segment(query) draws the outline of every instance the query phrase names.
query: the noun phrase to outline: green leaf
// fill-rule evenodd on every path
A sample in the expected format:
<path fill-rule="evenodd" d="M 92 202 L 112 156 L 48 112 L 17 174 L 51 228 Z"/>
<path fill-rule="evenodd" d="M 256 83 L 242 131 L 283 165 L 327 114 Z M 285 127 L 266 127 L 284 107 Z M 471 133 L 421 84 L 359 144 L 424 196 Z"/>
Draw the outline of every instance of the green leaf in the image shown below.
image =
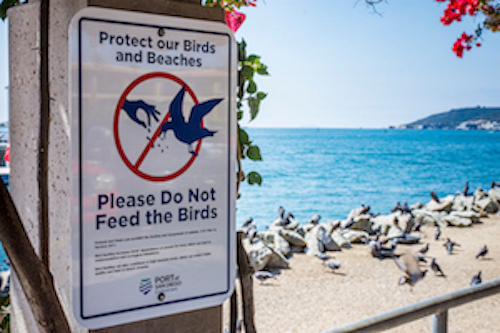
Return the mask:
<path fill-rule="evenodd" d="M 248 134 L 244 129 L 240 128 L 239 129 L 238 134 L 238 138 L 241 145 L 248 145 L 250 143 Z"/>
<path fill-rule="evenodd" d="M 0 18 L 1 16 L 2 20 L 5 20 L 7 16 L 7 10 L 11 7 L 18 5 L 23 2 L 25 2 L 26 1 L 12 0 L 3 0 L 0 4 Z"/>
<path fill-rule="evenodd" d="M 243 117 L 243 111 L 237 111 L 237 119 L 238 121 L 242 119 Z"/>
<path fill-rule="evenodd" d="M 251 120 L 255 119 L 259 111 L 260 101 L 258 98 L 259 97 L 249 97 L 248 100 L 248 105 L 250 109 L 250 112 Z"/>
<path fill-rule="evenodd" d="M 250 159 L 256 161 L 260 161 L 262 160 L 259 147 L 255 145 L 252 145 L 247 149 L 246 154 Z"/>
<path fill-rule="evenodd" d="M 257 87 L 256 83 L 252 80 L 251 81 L 250 79 L 249 84 L 247 88 L 247 92 L 251 94 L 255 93 L 257 91 Z"/>
<path fill-rule="evenodd" d="M 269 75 L 268 71 L 267 70 L 267 66 L 263 64 L 260 64 L 257 69 L 257 73 L 261 75 Z"/>
<path fill-rule="evenodd" d="M 258 62 L 260 59 L 260 57 L 256 55 L 253 54 L 251 55 L 246 59 L 250 62 L 253 63 L 258 63 Z"/>
<path fill-rule="evenodd" d="M 247 79 L 251 79 L 253 76 L 254 71 L 253 70 L 250 66 L 246 66 L 246 65 L 242 67 L 241 72 L 243 77 L 243 81 Z"/>
<path fill-rule="evenodd" d="M 257 93 L 257 97 L 259 100 L 260 101 L 267 97 L 267 94 L 262 92 L 258 92 L 260 93 Z"/>
<path fill-rule="evenodd" d="M 260 174 L 254 171 L 252 171 L 247 175 L 247 179 L 249 184 L 252 185 L 256 184 L 260 186 L 262 183 L 262 178 Z"/>

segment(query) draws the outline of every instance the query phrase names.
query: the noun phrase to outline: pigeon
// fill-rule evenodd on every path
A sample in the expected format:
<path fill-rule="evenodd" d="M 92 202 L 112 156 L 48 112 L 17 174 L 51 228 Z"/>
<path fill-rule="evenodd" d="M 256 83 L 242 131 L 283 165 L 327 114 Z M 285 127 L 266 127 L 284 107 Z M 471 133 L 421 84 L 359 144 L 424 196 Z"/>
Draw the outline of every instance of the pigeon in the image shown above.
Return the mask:
<path fill-rule="evenodd" d="M 397 202 L 396 206 L 390 211 L 393 213 L 402 209 L 402 207 L 400 203 L 401 202 Z"/>
<path fill-rule="evenodd" d="M 431 191 L 430 194 L 432 198 L 433 199 L 438 203 L 440 203 L 440 201 L 437 195 L 434 191 Z"/>
<path fill-rule="evenodd" d="M 253 222 L 253 218 L 251 217 L 250 217 L 243 223 L 242 227 L 244 227 L 242 228 L 250 226 Z"/>
<path fill-rule="evenodd" d="M 427 272 L 427 270 L 422 271 L 420 267 L 418 257 L 415 255 L 410 253 L 406 253 L 398 258 L 394 259 L 397 265 L 405 274 L 400 280 L 399 283 L 400 285 L 405 284 L 410 284 L 410 291 L 412 291 L 412 287 L 420 280 L 424 278 Z"/>
<path fill-rule="evenodd" d="M 395 247 L 393 248 L 388 248 L 382 247 L 381 243 L 378 239 L 378 237 L 374 240 L 370 240 L 368 244 L 370 248 L 370 251 L 373 257 L 381 259 L 382 258 L 391 258 L 395 256 L 394 251 L 395 253 Z"/>
<path fill-rule="evenodd" d="M 400 242 L 399 238 L 392 238 L 389 243 L 389 249 L 394 251 L 399 243 Z"/>
<path fill-rule="evenodd" d="M 332 257 L 325 253 L 320 253 L 315 256 L 317 257 L 323 261 L 324 262 L 325 262 L 330 259 L 332 258 Z"/>
<path fill-rule="evenodd" d="M 470 284 L 472 286 L 474 286 L 482 283 L 481 276 L 481 271 L 479 271 L 477 275 L 473 276 L 473 277 Z"/>
<path fill-rule="evenodd" d="M 413 216 L 411 209 L 408 206 L 408 204 L 405 200 L 402 207 L 401 206 L 401 210 L 403 213 L 407 213 L 412 215 Z"/>
<path fill-rule="evenodd" d="M 478 257 L 483 257 L 483 259 L 488 252 L 488 249 L 486 245 L 484 245 L 484 247 L 480 249 L 480 250 L 476 256 L 476 259 L 480 258 Z"/>
<path fill-rule="evenodd" d="M 246 237 L 249 239 L 251 244 L 253 244 L 255 239 L 257 238 L 258 233 L 256 228 L 250 228 L 246 233 Z"/>
<path fill-rule="evenodd" d="M 448 254 L 450 254 L 451 255 L 453 251 L 453 247 L 456 246 L 461 246 L 455 242 L 451 241 L 450 238 L 447 238 L 447 241 L 442 245 L 446 247 Z"/>
<path fill-rule="evenodd" d="M 265 271 L 258 271 L 253 274 L 255 278 L 259 280 L 261 283 L 262 284 L 267 280 L 272 278 L 273 280 L 275 277 L 272 273 Z"/>
<path fill-rule="evenodd" d="M 427 253 L 429 249 L 429 243 L 427 243 L 426 246 L 425 246 L 418 251 L 422 254 L 423 254 Z"/>
<path fill-rule="evenodd" d="M 341 265 L 340 262 L 336 261 L 329 261 L 331 262 L 325 263 L 322 265 L 327 268 L 328 268 L 333 272 L 334 272 L 339 269 Z"/>
<path fill-rule="evenodd" d="M 441 234 L 441 230 L 439 226 L 437 226 L 437 228 L 435 232 L 435 239 L 436 241 L 440 239 L 439 238 Z"/>
<path fill-rule="evenodd" d="M 282 219 L 284 217 L 284 213 L 285 211 L 283 207 L 281 206 L 280 206 L 278 211 L 279 213 L 279 217 Z"/>
<path fill-rule="evenodd" d="M 437 277 L 438 273 L 442 276 L 445 277 L 445 275 L 443 271 L 442 271 L 440 267 L 436 262 L 435 258 L 432 258 L 432 263 L 431 261 L 430 267 Z"/>
<path fill-rule="evenodd" d="M 291 223 L 291 221 L 294 217 L 292 213 L 288 212 L 286 216 L 279 221 L 280 222 L 275 223 L 275 225 L 284 227 Z"/>
<path fill-rule="evenodd" d="M 420 253 L 416 253 L 417 259 L 418 257 L 419 262 L 427 263 L 427 261 L 424 256 Z"/>
<path fill-rule="evenodd" d="M 352 218 L 341 228 L 344 229 L 348 229 L 354 225 L 354 220 Z"/>
<path fill-rule="evenodd" d="M 419 232 L 421 231 L 422 223 L 420 220 L 417 224 L 416 223 L 412 229 L 413 232 Z"/>
<path fill-rule="evenodd" d="M 311 218 L 311 219 L 309 223 L 316 225 L 318 224 L 320 219 L 321 219 L 321 216 L 319 215 L 313 215 Z"/>

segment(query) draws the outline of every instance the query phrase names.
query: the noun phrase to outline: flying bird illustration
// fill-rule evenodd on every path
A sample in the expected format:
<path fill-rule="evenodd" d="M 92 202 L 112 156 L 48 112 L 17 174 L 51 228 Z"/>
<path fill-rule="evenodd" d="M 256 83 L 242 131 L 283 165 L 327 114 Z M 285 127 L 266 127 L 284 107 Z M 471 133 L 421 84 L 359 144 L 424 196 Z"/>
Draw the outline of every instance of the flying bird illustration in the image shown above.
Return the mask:
<path fill-rule="evenodd" d="M 176 138 L 189 146 L 189 153 L 196 157 L 196 153 L 191 146 L 194 142 L 202 139 L 208 136 L 213 136 L 216 131 L 211 131 L 206 128 L 202 127 L 201 122 L 204 116 L 205 116 L 218 104 L 223 100 L 221 99 L 214 99 L 201 103 L 192 107 L 188 122 L 185 122 L 182 107 L 186 87 L 184 86 L 177 94 L 171 103 L 169 109 L 171 120 L 163 124 L 161 130 L 161 134 L 165 135 L 168 130 L 173 130 Z"/>

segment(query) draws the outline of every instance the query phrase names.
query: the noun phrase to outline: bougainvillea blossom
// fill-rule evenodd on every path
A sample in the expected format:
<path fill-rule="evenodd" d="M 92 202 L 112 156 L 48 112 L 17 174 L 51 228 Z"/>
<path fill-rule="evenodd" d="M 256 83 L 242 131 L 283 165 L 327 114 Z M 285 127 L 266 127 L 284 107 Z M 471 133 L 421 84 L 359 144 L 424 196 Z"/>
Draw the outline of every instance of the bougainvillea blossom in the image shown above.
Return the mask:
<path fill-rule="evenodd" d="M 244 13 L 239 12 L 235 10 L 231 11 L 225 11 L 225 20 L 228 27 L 234 32 L 236 32 L 245 20 L 246 16 Z"/>
<path fill-rule="evenodd" d="M 468 15 L 477 17 L 481 13 L 484 17 L 483 22 L 479 24 L 473 35 L 468 35 L 464 32 L 461 37 L 459 37 L 453 45 L 452 50 L 459 57 L 463 57 L 464 50 L 469 50 L 474 46 L 478 47 L 482 44 L 477 40 L 480 38 L 483 27 L 494 32 L 500 30 L 500 4 L 498 4 L 497 0 L 435 0 L 438 2 L 447 2 L 447 6 L 443 13 L 443 15 L 440 19 L 443 24 L 447 26 L 456 21 L 460 22 L 464 16 Z"/>

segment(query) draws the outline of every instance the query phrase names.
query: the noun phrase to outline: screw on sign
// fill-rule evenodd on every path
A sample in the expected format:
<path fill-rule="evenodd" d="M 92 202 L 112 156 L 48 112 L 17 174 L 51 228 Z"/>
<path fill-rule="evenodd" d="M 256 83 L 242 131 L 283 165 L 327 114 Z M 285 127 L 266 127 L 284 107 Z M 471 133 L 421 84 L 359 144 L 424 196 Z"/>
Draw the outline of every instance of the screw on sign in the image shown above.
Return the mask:
<path fill-rule="evenodd" d="M 155 182 L 159 182 L 171 180 L 181 175 L 192 165 L 199 153 L 203 139 L 214 135 L 217 131 L 212 131 L 204 127 L 202 118 L 214 109 L 223 99 L 213 99 L 200 103 L 193 91 L 184 81 L 173 75 L 162 72 L 153 72 L 141 76 L 132 82 L 121 95 L 116 108 L 113 127 L 116 146 L 119 154 L 123 161 L 132 172 L 143 179 Z M 189 158 L 178 170 L 162 175 L 156 175 L 140 170 L 142 164 L 156 142 L 161 136 L 165 137 L 169 130 L 173 131 L 176 139 L 188 146 Z M 164 78 L 177 84 L 181 87 L 170 104 L 169 109 L 161 121 L 159 117 L 161 114 L 154 105 L 141 100 L 134 100 L 127 98 L 133 89 L 145 81 L 157 78 Z M 120 116 L 125 114 L 137 125 L 145 129 L 151 125 L 151 117 L 159 124 L 151 138 L 148 137 L 147 145 L 142 149 L 138 158 L 134 162 L 126 155 L 120 138 L 119 127 Z M 186 91 L 194 103 L 187 122 L 185 120 L 183 112 L 183 102 Z M 138 117 L 139 110 L 147 115 L 148 125 Z M 192 145 L 196 143 L 194 150 Z"/>

